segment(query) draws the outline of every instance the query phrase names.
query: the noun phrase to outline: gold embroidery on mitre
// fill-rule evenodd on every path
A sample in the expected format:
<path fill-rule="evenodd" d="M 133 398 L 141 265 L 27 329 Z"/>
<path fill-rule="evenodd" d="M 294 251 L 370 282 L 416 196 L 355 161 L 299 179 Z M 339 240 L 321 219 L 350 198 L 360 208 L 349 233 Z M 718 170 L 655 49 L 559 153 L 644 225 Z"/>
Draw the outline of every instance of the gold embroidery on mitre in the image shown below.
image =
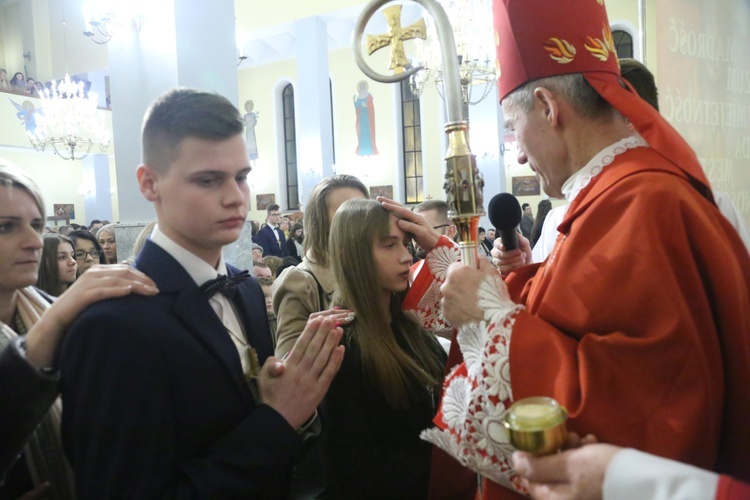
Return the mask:
<path fill-rule="evenodd" d="M 576 54 L 576 50 L 574 46 L 567 41 L 556 38 L 553 37 L 543 44 L 544 48 L 549 52 L 551 58 L 561 64 L 566 64 L 572 62 Z"/>
<path fill-rule="evenodd" d="M 611 31 L 605 23 L 602 30 L 602 38 L 586 37 L 588 43 L 584 44 L 584 46 L 593 56 L 602 61 L 605 62 L 609 59 L 610 55 L 615 54 L 616 50 Z"/>
<path fill-rule="evenodd" d="M 600 6 L 604 6 L 604 0 L 596 0 L 596 1 Z"/>

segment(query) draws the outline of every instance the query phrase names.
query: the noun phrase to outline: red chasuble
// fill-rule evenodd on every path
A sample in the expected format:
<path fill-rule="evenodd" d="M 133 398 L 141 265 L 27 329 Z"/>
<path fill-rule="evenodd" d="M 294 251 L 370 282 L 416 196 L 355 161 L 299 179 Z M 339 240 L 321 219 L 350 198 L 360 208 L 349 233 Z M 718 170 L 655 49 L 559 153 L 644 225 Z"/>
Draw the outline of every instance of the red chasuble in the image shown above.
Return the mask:
<path fill-rule="evenodd" d="M 555 248 L 545 264 L 521 268 L 506 280 L 512 299 L 526 308 L 484 326 L 480 363 L 466 414 L 445 404 L 452 379 L 447 379 L 444 403 L 435 423 L 452 434 L 440 436 L 451 450 L 471 459 L 469 465 L 502 482 L 518 484 L 509 469 L 509 450 L 503 442 L 491 442 L 497 434 L 490 423 L 513 401 L 532 396 L 552 396 L 570 411 L 569 428 L 581 434 L 595 434 L 600 441 L 633 448 L 727 474 L 745 481 L 750 480 L 750 295 L 750 257 L 732 226 L 690 183 L 685 174 L 651 148 L 639 148 L 622 153 L 575 198 L 562 225 Z M 496 482 L 485 481 L 484 498 L 512 498 L 516 494 Z M 450 410 L 454 424 L 458 415 L 472 417 L 452 429 L 444 415 Z M 459 378 L 473 369 L 467 365 L 452 376 Z M 507 389 L 492 378 L 510 381 Z"/>

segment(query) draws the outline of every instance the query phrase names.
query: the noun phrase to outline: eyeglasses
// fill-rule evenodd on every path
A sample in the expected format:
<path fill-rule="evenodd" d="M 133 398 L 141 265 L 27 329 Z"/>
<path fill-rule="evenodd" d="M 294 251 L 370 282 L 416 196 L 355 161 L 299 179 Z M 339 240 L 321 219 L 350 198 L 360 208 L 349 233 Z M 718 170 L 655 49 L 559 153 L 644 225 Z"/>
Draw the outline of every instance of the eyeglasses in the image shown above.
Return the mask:
<path fill-rule="evenodd" d="M 448 227 L 452 224 L 441 224 L 443 225 L 433 226 L 433 229 L 438 230 L 447 227 Z"/>
<path fill-rule="evenodd" d="M 269 216 L 273 217 L 277 217 L 281 215 L 280 214 L 279 212 L 272 212 L 274 213 L 270 213 Z"/>
<path fill-rule="evenodd" d="M 80 260 L 85 259 L 87 255 L 91 256 L 92 259 L 96 259 L 100 257 L 100 251 L 96 249 L 93 249 L 89 251 L 77 250 L 74 254 L 75 258 Z"/>

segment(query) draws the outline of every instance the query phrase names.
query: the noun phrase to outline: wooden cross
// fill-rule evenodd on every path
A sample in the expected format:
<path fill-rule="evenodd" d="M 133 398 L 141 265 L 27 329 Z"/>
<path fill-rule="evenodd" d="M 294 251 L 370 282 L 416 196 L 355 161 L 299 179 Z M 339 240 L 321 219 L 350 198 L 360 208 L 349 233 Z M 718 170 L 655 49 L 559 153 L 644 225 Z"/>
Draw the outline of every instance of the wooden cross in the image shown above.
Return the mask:
<path fill-rule="evenodd" d="M 367 45 L 368 55 L 372 55 L 376 51 L 385 46 L 390 46 L 390 64 L 389 69 L 393 70 L 395 75 L 403 72 L 404 68 L 410 66 L 410 62 L 405 53 L 403 41 L 417 38 L 426 39 L 426 28 L 424 19 L 420 19 L 416 22 L 406 27 L 401 27 L 401 15 L 402 5 L 394 5 L 383 10 L 389 29 L 388 34 L 378 35 L 367 35 Z"/>

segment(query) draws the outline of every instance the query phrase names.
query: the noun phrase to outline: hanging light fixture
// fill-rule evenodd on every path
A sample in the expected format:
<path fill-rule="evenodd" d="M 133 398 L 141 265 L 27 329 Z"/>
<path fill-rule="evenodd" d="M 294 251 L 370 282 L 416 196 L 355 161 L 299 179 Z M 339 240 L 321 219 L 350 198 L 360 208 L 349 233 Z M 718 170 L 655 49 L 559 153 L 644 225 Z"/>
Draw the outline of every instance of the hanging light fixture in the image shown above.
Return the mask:
<path fill-rule="evenodd" d="M 487 97 L 495 86 L 497 78 L 494 27 L 490 0 L 438 0 L 449 18 L 453 27 L 458 59 L 459 74 L 464 103 L 477 104 Z M 410 88 L 416 96 L 420 97 L 426 85 L 434 84 L 442 98 L 443 94 L 443 72 L 440 45 L 436 32 L 435 23 L 429 15 L 426 20 L 427 32 L 426 40 L 415 40 L 417 56 L 412 66 L 422 65 L 424 69 L 410 77 Z"/>
<path fill-rule="evenodd" d="M 140 32 L 143 24 L 143 0 L 129 0 L 125 1 L 111 0 L 85 0 L 82 10 L 88 29 L 82 33 L 98 44 L 107 44 L 117 31 L 124 26 L 128 26 L 136 32 Z"/>
<path fill-rule="evenodd" d="M 97 96 L 92 93 L 87 96 L 81 82 L 73 82 L 67 73 L 65 79 L 57 84 L 53 82 L 51 88 L 45 90 L 41 95 L 41 110 L 36 119 L 37 126 L 34 132 L 28 132 L 29 140 L 36 151 L 43 151 L 49 146 L 62 158 L 68 160 L 79 160 L 85 158 L 95 145 L 102 154 L 108 149 L 110 139 L 104 123 L 97 109 Z"/>
<path fill-rule="evenodd" d="M 103 119 L 97 109 L 97 96 L 93 93 L 86 93 L 82 82 L 73 82 L 66 70 L 65 78 L 60 82 L 52 82 L 51 86 L 40 94 L 41 108 L 36 115 L 36 130 L 27 132 L 30 143 L 36 151 L 43 152 L 50 146 L 57 155 L 66 160 L 79 160 L 86 157 L 95 144 L 103 154 L 108 148 L 110 141 Z M 63 34 L 65 59 L 67 65 L 67 40 L 65 14 L 63 5 Z"/>

